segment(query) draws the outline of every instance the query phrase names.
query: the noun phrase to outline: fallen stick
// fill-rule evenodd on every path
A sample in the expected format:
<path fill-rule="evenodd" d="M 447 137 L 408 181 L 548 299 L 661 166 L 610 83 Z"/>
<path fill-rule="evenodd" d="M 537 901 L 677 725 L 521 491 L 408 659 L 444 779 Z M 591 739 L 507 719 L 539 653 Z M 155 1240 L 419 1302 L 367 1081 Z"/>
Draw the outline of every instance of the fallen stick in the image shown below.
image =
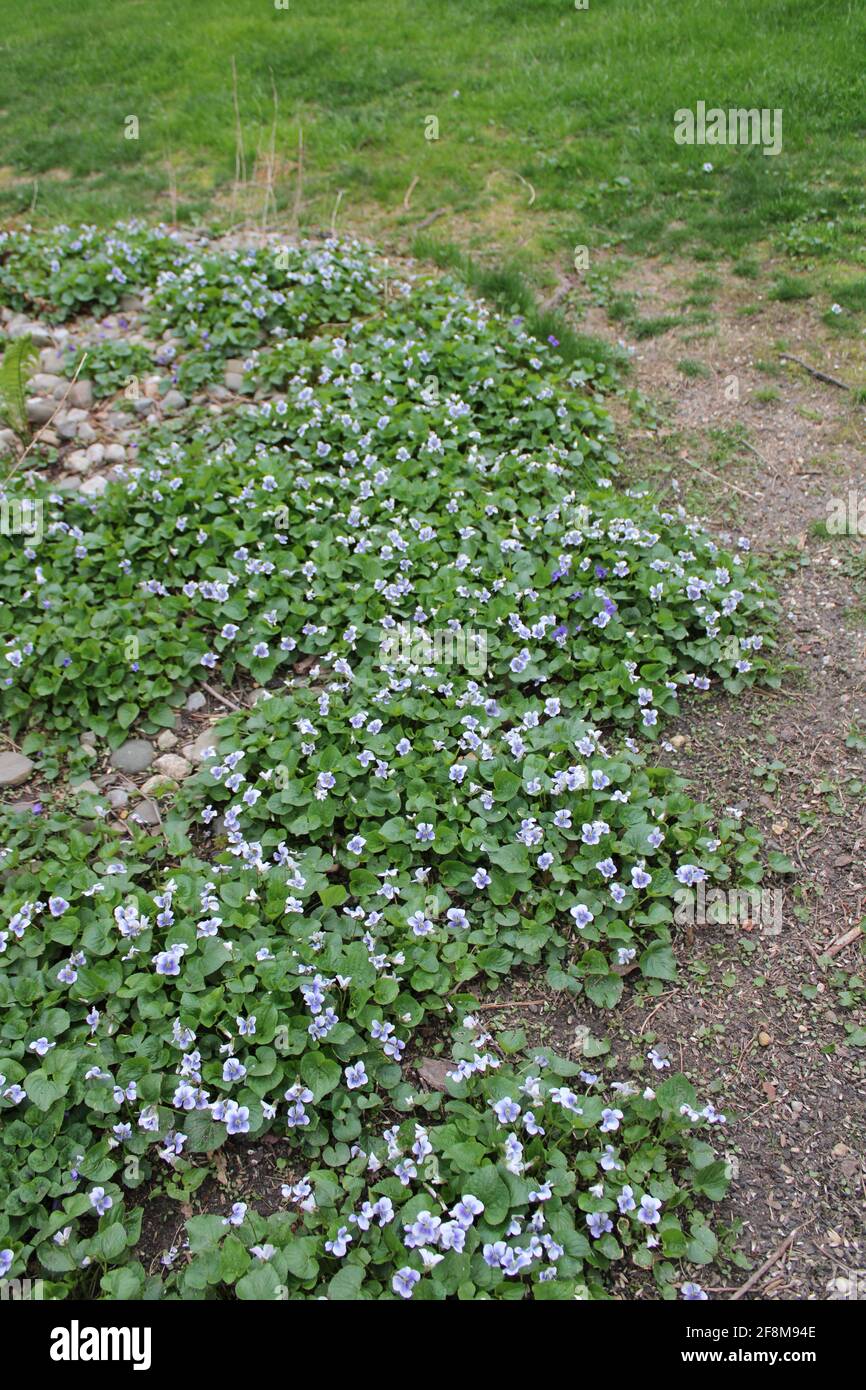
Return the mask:
<path fill-rule="evenodd" d="M 731 1297 L 730 1301 L 737 1301 L 753 1288 L 760 1280 L 778 1261 L 784 1255 L 791 1245 L 800 1228 L 795 1228 L 790 1234 L 765 1262 L 761 1266 Z"/>
<path fill-rule="evenodd" d="M 851 389 L 846 383 L 830 375 L 812 367 L 800 358 L 783 352 L 780 356 L 780 361 L 788 361 L 797 364 L 815 379 L 847 391 Z"/>
<path fill-rule="evenodd" d="M 510 1000 L 499 1003 L 488 1003 L 477 1005 L 469 1012 L 477 1012 L 483 1010 L 491 1010 L 512 1008 L 523 1008 L 536 1006 L 545 1004 L 547 1001 L 543 999 L 536 999 L 525 1001 L 512 1001 Z"/>
<path fill-rule="evenodd" d="M 446 214 L 450 209 L 447 207 L 441 207 L 421 219 L 415 226 L 416 231 L 422 230 L 431 224 L 441 216 Z"/>
<path fill-rule="evenodd" d="M 419 181 L 419 176 L 415 175 L 412 179 L 410 184 L 403 199 L 403 206 L 404 210 L 409 210 L 412 195 Z"/>
<path fill-rule="evenodd" d="M 732 488 L 751 500 L 760 500 L 756 495 L 748 492 L 732 481 L 726 480 L 713 473 L 709 470 L 689 459 L 684 460 L 692 467 L 705 474 L 723 486 Z"/>
<path fill-rule="evenodd" d="M 226 707 L 236 712 L 243 712 L 243 707 L 233 702 L 222 695 L 206 682 L 200 681 L 202 687 L 214 698 Z"/>
<path fill-rule="evenodd" d="M 820 953 L 829 957 L 833 957 L 862 935 L 862 926 L 859 924 L 839 938 L 825 951 Z"/>

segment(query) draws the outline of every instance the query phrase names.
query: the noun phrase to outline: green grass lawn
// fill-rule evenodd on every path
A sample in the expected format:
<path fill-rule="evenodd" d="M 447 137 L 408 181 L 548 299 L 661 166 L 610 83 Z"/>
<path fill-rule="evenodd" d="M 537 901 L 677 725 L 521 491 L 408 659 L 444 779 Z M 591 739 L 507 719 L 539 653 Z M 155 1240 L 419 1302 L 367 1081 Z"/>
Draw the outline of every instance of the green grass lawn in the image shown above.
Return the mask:
<path fill-rule="evenodd" d="M 570 0 L 458 0 L 288 0 L 287 10 L 255 0 L 41 0 L 37 13 L 15 0 L 2 0 L 0 212 L 12 219 L 105 221 L 132 213 L 229 222 L 264 211 L 267 159 L 273 137 L 276 215 L 309 228 L 329 226 L 339 197 L 337 225 L 403 236 L 430 213 L 447 208 L 435 231 L 481 249 L 495 245 L 527 265 L 540 254 L 614 242 L 630 252 L 685 249 L 706 259 L 742 254 L 763 238 L 803 253 L 863 256 L 866 9 L 852 0 L 830 0 L 810 8 L 798 0 L 677 0 L 589 0 L 589 9 L 576 10 Z M 675 144 L 673 112 L 702 100 L 708 105 L 783 108 L 784 151 L 774 159 L 753 148 Z M 232 73 L 234 59 L 248 188 L 233 194 L 237 154 Z M 138 117 L 139 139 L 124 139 L 124 121 Z M 439 120 L 439 140 L 424 138 L 430 116 Z M 303 128 L 303 177 L 299 188 L 296 152 Z"/>

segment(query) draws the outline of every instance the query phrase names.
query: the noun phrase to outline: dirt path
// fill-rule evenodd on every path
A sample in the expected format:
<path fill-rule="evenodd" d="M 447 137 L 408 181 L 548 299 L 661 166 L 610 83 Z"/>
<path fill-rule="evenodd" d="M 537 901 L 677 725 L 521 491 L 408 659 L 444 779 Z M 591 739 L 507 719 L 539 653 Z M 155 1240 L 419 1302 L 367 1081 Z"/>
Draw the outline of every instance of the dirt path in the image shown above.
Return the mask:
<path fill-rule="evenodd" d="M 866 499 L 866 409 L 848 393 L 778 360 L 783 349 L 846 381 L 863 380 L 864 338 L 838 339 L 809 305 L 766 302 L 754 286 L 729 276 L 712 289 L 715 322 L 704 332 L 687 323 L 634 345 L 635 380 L 644 401 L 615 405 L 627 479 L 651 482 L 704 518 L 711 528 L 747 535 L 776 571 L 782 618 L 778 655 L 785 671 L 781 690 L 716 696 L 685 711 L 662 745 L 661 757 L 688 778 L 691 793 L 718 811 L 735 806 L 796 869 L 783 885 L 782 932 L 772 937 L 751 924 L 699 927 L 676 942 L 681 982 L 658 997 L 634 990 L 611 1015 L 551 993 L 536 979 L 521 981 L 513 997 L 546 998 L 545 1008 L 514 1010 L 509 1021 L 578 1054 L 583 1028 L 610 1039 L 620 1065 L 651 1081 L 650 1046 L 667 1053 L 728 1116 L 728 1152 L 735 1174 L 726 1216 L 743 1224 L 738 1244 L 756 1271 L 779 1250 L 779 1257 L 744 1296 L 763 1299 L 866 1298 L 866 1085 L 863 936 L 834 947 L 862 921 L 866 902 L 866 643 L 862 539 L 815 534 L 831 503 L 852 491 Z M 677 315 L 696 268 L 648 263 L 616 286 L 636 294 L 642 318 Z M 577 320 L 580 330 L 629 338 L 598 305 Z M 750 1277 L 734 1267 L 715 1297 L 727 1298 Z"/>

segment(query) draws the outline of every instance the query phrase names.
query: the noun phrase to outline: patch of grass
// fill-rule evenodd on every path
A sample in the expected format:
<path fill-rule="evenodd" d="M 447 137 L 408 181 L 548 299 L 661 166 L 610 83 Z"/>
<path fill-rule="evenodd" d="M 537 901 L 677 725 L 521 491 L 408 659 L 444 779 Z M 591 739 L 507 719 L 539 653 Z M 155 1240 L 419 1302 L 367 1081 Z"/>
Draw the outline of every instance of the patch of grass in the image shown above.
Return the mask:
<path fill-rule="evenodd" d="M 631 323 L 631 331 L 638 340 L 644 340 L 663 335 L 682 323 L 681 317 L 674 315 L 664 315 L 655 317 L 634 319 Z"/>
<path fill-rule="evenodd" d="M 559 246 L 615 244 L 634 252 L 687 250 L 704 265 L 752 255 L 755 244 L 770 237 L 795 256 L 863 244 L 860 128 L 866 87 L 861 57 L 866 41 L 864 7 L 829 3 L 807 13 L 789 0 L 729 0 L 708 25 L 707 0 L 594 5 L 580 12 L 561 0 L 535 0 L 531 10 L 493 0 L 440 0 L 292 1 L 287 11 L 261 1 L 210 0 L 207 6 L 152 0 L 145 6 L 93 0 L 41 0 L 38 26 L 26 6 L 4 5 L 2 146 L 11 171 L 0 188 L 2 213 L 36 218 L 105 221 L 132 213 L 176 215 L 181 221 L 262 213 L 273 129 L 275 215 L 291 216 L 299 189 L 297 150 L 303 128 L 304 166 L 299 206 L 301 227 L 327 227 L 340 189 L 340 226 L 407 228 L 439 208 L 474 225 L 483 243 L 493 232 L 507 260 L 520 244 L 536 249 L 551 230 Z M 784 156 L 772 160 L 753 147 L 716 147 L 710 176 L 703 172 L 707 148 L 675 144 L 673 113 L 701 98 L 723 105 L 784 107 Z M 233 97 L 233 59 L 247 184 L 243 197 L 234 190 L 238 146 Z M 130 114 L 139 120 L 138 139 L 124 138 Z"/>
<path fill-rule="evenodd" d="M 711 376 L 711 372 L 705 363 L 693 358 L 682 358 L 677 363 L 677 370 L 683 375 L 689 378 L 706 378 Z"/>
<path fill-rule="evenodd" d="M 866 276 L 846 283 L 836 283 L 830 286 L 829 292 L 833 300 L 852 312 L 866 312 Z"/>
<path fill-rule="evenodd" d="M 454 244 L 419 234 L 413 244 L 413 254 L 458 275 L 464 282 L 503 311 L 521 317 L 527 330 L 542 341 L 554 341 L 560 356 L 566 361 L 604 366 L 612 385 L 618 376 L 630 370 L 629 356 L 621 349 L 595 335 L 581 334 L 572 329 L 562 314 L 539 306 L 532 290 L 521 271 L 513 265 L 487 266 Z"/>
<path fill-rule="evenodd" d="M 837 334 L 844 336 L 850 336 L 860 331 L 856 319 L 840 304 L 834 304 L 820 316 L 823 324 Z"/>
<path fill-rule="evenodd" d="M 810 285 L 801 280 L 789 275 L 780 275 L 768 292 L 768 298 L 775 301 L 788 302 L 806 300 L 812 297 L 813 291 Z"/>
<path fill-rule="evenodd" d="M 764 404 L 770 404 L 778 402 L 780 398 L 780 394 L 777 388 L 773 387 L 763 387 L 755 390 L 752 394 L 752 399 L 757 402 Z"/>

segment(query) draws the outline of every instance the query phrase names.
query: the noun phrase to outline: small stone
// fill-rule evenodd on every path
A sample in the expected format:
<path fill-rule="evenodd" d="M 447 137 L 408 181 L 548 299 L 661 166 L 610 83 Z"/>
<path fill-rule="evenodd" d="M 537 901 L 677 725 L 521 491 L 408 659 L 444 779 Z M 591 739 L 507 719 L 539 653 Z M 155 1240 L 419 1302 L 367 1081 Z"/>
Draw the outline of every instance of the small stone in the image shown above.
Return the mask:
<path fill-rule="evenodd" d="M 11 322 L 8 327 L 9 336 L 14 337 L 31 336 L 34 345 L 38 348 L 47 348 L 55 341 L 51 330 L 39 323 L 16 319 Z"/>
<path fill-rule="evenodd" d="M 112 766 L 128 773 L 140 773 L 147 769 L 153 761 L 154 755 L 153 747 L 148 741 L 140 739 L 131 739 L 120 745 L 112 754 L 110 760 Z"/>
<path fill-rule="evenodd" d="M 153 412 L 155 408 L 155 404 L 153 400 L 147 397 L 140 397 L 134 403 L 134 408 L 137 414 L 142 415 L 148 415 Z"/>
<path fill-rule="evenodd" d="M 124 809 L 128 804 L 129 797 L 126 789 L 119 787 L 113 787 L 108 791 L 107 796 L 110 805 L 115 809 Z"/>
<path fill-rule="evenodd" d="M 55 405 L 51 400 L 41 397 L 35 397 L 27 400 L 26 407 L 27 417 L 31 424 L 39 426 L 47 423 L 54 411 Z"/>
<path fill-rule="evenodd" d="M 188 696 L 185 707 L 188 712 L 197 712 L 206 706 L 206 699 L 205 695 L 198 691 L 194 691 Z"/>
<path fill-rule="evenodd" d="M 69 398 L 73 406 L 88 409 L 93 405 L 93 387 L 91 381 L 84 379 L 80 379 L 71 387 Z"/>
<path fill-rule="evenodd" d="M 192 763 L 202 763 L 204 750 L 209 747 L 218 748 L 218 738 L 215 731 L 211 728 L 206 728 L 197 737 L 194 742 L 184 746 L 181 751 L 184 757 Z"/>
<path fill-rule="evenodd" d="M 176 735 L 169 729 L 165 729 L 161 731 L 156 740 L 158 748 L 163 751 L 169 751 L 177 745 L 178 740 Z"/>
<path fill-rule="evenodd" d="M 26 782 L 34 771 L 35 765 L 31 759 L 14 751 L 5 751 L 0 754 L 0 787 L 14 787 Z"/>
<path fill-rule="evenodd" d="M 107 477 L 97 474 L 88 478 L 81 484 L 80 491 L 83 495 L 90 497 L 98 497 L 103 495 L 108 485 Z"/>
<path fill-rule="evenodd" d="M 78 425 L 76 437 L 81 441 L 87 445 L 91 445 L 97 438 L 97 432 L 89 421 L 85 420 Z"/>
<path fill-rule="evenodd" d="M 94 748 L 96 746 L 97 738 L 96 734 L 92 731 L 83 731 L 80 737 L 80 743 L 82 747 Z"/>
<path fill-rule="evenodd" d="M 160 817 L 158 809 L 155 802 L 149 799 L 141 800 L 131 814 L 132 819 L 143 825 L 158 825 L 160 821 Z"/>
<path fill-rule="evenodd" d="M 142 786 L 141 791 L 149 796 L 161 796 L 177 790 L 179 785 L 175 780 L 165 775 L 158 774 L 149 778 Z"/>
<path fill-rule="evenodd" d="M 74 449 L 63 460 L 64 466 L 71 471 L 75 473 L 84 473 L 88 471 L 90 465 L 86 451 L 82 449 Z"/>
<path fill-rule="evenodd" d="M 100 795 L 100 789 L 92 780 L 88 779 L 76 785 L 73 790 L 79 794 Z"/>
<path fill-rule="evenodd" d="M 687 740 L 685 736 L 678 733 L 671 738 L 671 743 L 674 748 L 678 750 L 682 748 L 686 744 Z"/>
<path fill-rule="evenodd" d="M 62 351 L 52 347 L 40 351 L 40 365 L 43 373 L 59 378 L 64 371 L 67 359 L 66 354 Z"/>
<path fill-rule="evenodd" d="M 173 390 L 169 390 L 163 398 L 162 404 L 165 411 L 172 412 L 184 409 L 186 405 L 186 399 L 180 391 Z"/>
<path fill-rule="evenodd" d="M 173 753 L 165 753 L 156 759 L 155 767 L 163 776 L 179 781 L 188 776 L 192 770 L 192 764 L 185 758 Z"/>
<path fill-rule="evenodd" d="M 240 373 L 226 371 L 224 378 L 224 383 L 227 390 L 231 392 L 240 392 L 243 386 L 244 378 Z"/>
<path fill-rule="evenodd" d="M 126 450 L 122 444 L 113 443 L 106 446 L 104 452 L 105 461 L 112 464 L 116 464 L 123 463 L 126 458 Z"/>
<path fill-rule="evenodd" d="M 38 372 L 31 379 L 29 384 L 35 394 L 53 393 L 58 388 L 65 392 L 68 382 L 66 378 L 52 373 Z"/>
<path fill-rule="evenodd" d="M 98 465 L 104 462 L 106 452 L 105 446 L 100 443 L 91 443 L 86 451 L 86 458 L 90 464 Z"/>
<path fill-rule="evenodd" d="M 758 1035 L 758 1041 L 761 1047 L 766 1047 L 770 1045 L 772 1041 L 770 1034 L 765 1031 L 761 1031 Z"/>

